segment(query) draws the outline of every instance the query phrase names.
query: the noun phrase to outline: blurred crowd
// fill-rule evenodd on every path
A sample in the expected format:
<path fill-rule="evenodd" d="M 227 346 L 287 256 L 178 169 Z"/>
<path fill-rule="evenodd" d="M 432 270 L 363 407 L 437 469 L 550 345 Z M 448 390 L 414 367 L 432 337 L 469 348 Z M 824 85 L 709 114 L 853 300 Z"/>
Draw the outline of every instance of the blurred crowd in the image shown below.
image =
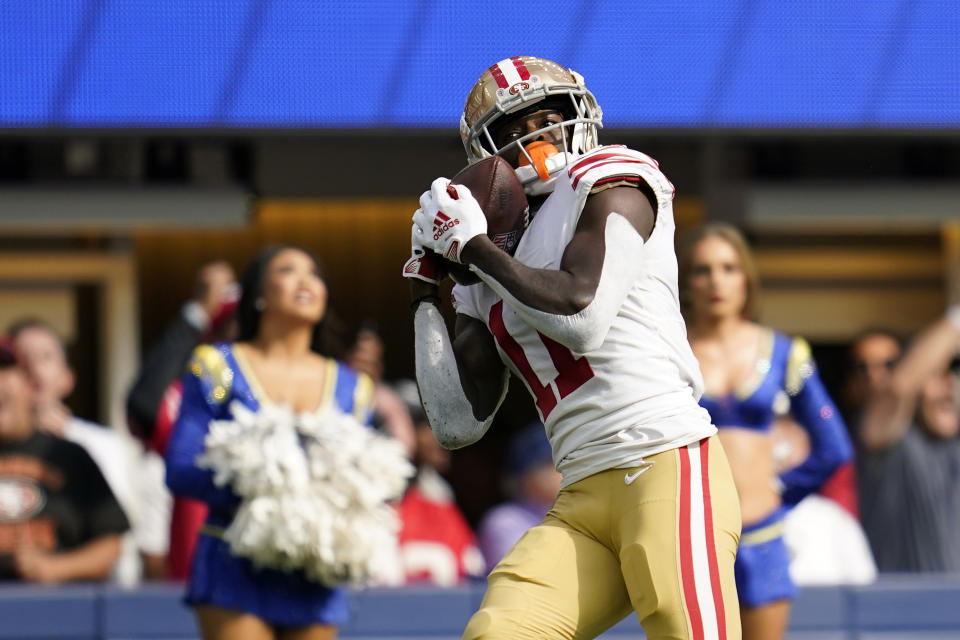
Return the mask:
<path fill-rule="evenodd" d="M 128 425 L 101 425 L 72 414 L 66 403 L 76 383 L 64 343 L 51 325 L 38 318 L 23 318 L 5 329 L 0 345 L 0 579 L 47 583 L 102 579 L 129 587 L 148 580 L 185 580 L 208 507 L 203 501 L 171 494 L 165 483 L 164 457 L 181 408 L 182 378 L 197 345 L 236 339 L 236 315 L 241 286 L 231 265 L 216 260 L 197 272 L 195 290 L 147 353 L 127 398 Z M 867 583 L 879 572 L 960 572 L 960 437 L 960 359 L 960 306 L 955 305 L 914 336 L 899 336 L 878 327 L 853 339 L 835 402 L 855 451 L 852 462 L 841 465 L 819 488 L 789 507 L 782 527 L 793 579 L 799 585 Z M 503 482 L 496 492 L 503 499 L 480 517 L 468 518 L 461 506 L 465 498 L 451 483 L 453 456 L 437 444 L 424 413 L 414 380 L 384 380 L 384 348 L 375 328 L 363 325 L 343 354 L 343 362 L 372 380 L 372 426 L 400 442 L 417 471 L 395 507 L 402 523 L 394 566 L 377 579 L 382 585 L 426 584 L 452 586 L 483 577 L 527 529 L 542 520 L 561 487 L 542 424 L 536 422 L 513 430 L 500 455 L 486 462 L 497 469 Z M 770 435 L 773 467 L 779 476 L 802 463 L 818 445 L 815 436 L 793 416 L 786 401 Z"/>

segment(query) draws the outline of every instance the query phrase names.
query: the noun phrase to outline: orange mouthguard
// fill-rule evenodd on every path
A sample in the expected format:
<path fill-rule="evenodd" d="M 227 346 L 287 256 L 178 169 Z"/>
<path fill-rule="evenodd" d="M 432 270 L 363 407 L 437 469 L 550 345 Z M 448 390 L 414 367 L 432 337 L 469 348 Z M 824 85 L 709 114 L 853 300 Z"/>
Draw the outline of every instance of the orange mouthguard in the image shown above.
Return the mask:
<path fill-rule="evenodd" d="M 542 140 L 538 140 L 526 145 L 525 149 L 533 161 L 533 165 L 541 179 L 545 180 L 549 179 L 549 174 L 546 164 L 546 159 L 558 153 L 557 149 L 552 143 Z M 521 154 L 519 160 L 519 166 L 524 166 L 530 164 L 526 156 Z"/>

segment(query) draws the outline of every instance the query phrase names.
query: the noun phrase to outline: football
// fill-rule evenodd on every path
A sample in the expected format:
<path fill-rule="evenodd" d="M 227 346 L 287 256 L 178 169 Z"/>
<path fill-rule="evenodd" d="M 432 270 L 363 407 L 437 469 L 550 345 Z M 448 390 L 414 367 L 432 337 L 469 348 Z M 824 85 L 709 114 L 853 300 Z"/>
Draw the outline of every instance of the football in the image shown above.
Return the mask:
<path fill-rule="evenodd" d="M 494 244 L 509 254 L 513 254 L 527 224 L 529 216 L 529 205 L 522 185 L 510 164 L 500 156 L 492 156 L 469 165 L 460 171 L 451 179 L 451 183 L 464 185 L 469 188 L 471 193 L 478 202 L 486 217 L 488 227 L 487 234 Z M 442 259 L 452 279 L 459 284 L 466 285 L 478 283 L 480 279 L 465 266 L 448 260 Z"/>

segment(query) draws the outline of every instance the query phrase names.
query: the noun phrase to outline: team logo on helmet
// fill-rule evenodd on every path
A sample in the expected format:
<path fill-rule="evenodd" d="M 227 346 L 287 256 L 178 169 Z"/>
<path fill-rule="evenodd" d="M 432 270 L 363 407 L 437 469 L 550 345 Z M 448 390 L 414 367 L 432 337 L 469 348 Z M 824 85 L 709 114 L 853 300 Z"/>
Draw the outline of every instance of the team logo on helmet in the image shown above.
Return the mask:
<path fill-rule="evenodd" d="M 518 82 L 511 86 L 509 90 L 510 94 L 516 94 L 529 89 L 530 85 L 528 82 L 522 81 Z"/>

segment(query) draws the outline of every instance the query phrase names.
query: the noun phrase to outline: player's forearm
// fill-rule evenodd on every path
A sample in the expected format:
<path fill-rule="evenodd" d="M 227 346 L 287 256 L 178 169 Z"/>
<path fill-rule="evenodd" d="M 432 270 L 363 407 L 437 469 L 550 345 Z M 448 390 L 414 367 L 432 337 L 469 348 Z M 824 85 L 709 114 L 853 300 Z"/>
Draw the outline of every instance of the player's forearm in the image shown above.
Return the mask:
<path fill-rule="evenodd" d="M 486 433 L 505 394 L 506 384 L 502 384 L 500 398 L 491 414 L 482 420 L 475 417 L 473 407 L 463 390 L 458 368 L 451 341 L 439 309 L 434 304 L 420 303 L 415 312 L 415 368 L 422 404 L 437 441 L 447 449 L 457 449 L 476 442 Z"/>
<path fill-rule="evenodd" d="M 50 557 L 54 574 L 57 582 L 62 582 L 80 580 L 99 580 L 108 578 L 121 553 L 122 544 L 120 535 L 113 534 L 102 536 L 74 550 L 56 554 Z"/>
<path fill-rule="evenodd" d="M 511 280 L 509 286 L 478 266 L 474 269 L 482 280 L 502 298 L 526 322 L 540 332 L 577 353 L 587 353 L 600 347 L 630 290 L 642 275 L 644 258 L 644 240 L 627 219 L 616 213 L 610 213 L 605 222 L 602 245 L 594 235 L 578 237 L 568 245 L 565 259 L 572 252 L 594 251 L 599 261 L 598 275 L 593 276 L 589 260 L 578 260 L 576 255 L 571 262 L 590 265 L 585 271 L 586 275 L 571 280 L 565 277 L 563 271 L 529 270 L 534 277 L 547 273 L 560 274 L 546 286 L 541 285 L 546 295 L 569 296 L 579 310 L 568 314 L 545 311 L 529 304 L 515 294 L 510 286 L 521 287 Z M 586 281 L 595 282 L 585 294 L 582 284 Z M 518 269 L 520 274 L 524 275 L 522 264 Z M 587 303 L 581 307 L 585 298 Z"/>
<path fill-rule="evenodd" d="M 531 268 L 512 258 L 494 245 L 486 236 L 478 236 L 470 241 L 464 248 L 461 255 L 464 263 L 472 265 L 498 282 L 518 300 L 533 309 L 547 313 L 559 315 L 572 315 L 584 309 L 592 300 L 596 291 L 597 282 L 564 270 L 539 269 Z"/>

